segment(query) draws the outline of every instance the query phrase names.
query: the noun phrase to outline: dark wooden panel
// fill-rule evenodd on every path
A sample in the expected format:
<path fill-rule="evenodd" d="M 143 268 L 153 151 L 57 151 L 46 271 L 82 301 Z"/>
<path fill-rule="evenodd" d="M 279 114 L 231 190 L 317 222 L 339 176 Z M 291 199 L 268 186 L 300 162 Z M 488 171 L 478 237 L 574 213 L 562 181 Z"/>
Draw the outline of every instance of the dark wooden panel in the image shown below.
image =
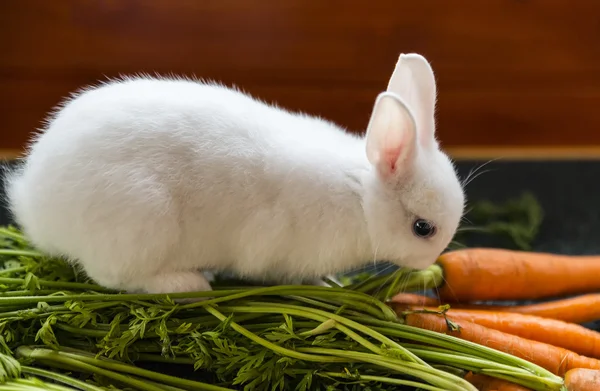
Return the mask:
<path fill-rule="evenodd" d="M 584 145 L 600 145 L 600 44 L 600 2 L 587 0 L 467 0 L 379 1 L 341 0 L 1 0 L 0 5 L 0 115 L 4 122 L 0 130 L 0 149 L 21 148 L 47 112 L 68 92 L 102 78 L 138 72 L 176 73 L 220 80 L 238 85 L 263 99 L 276 101 L 283 106 L 322 115 L 358 132 L 365 127 L 375 95 L 385 87 L 399 52 L 420 52 L 432 62 L 439 84 L 438 130 L 441 141 L 447 146 Z"/>

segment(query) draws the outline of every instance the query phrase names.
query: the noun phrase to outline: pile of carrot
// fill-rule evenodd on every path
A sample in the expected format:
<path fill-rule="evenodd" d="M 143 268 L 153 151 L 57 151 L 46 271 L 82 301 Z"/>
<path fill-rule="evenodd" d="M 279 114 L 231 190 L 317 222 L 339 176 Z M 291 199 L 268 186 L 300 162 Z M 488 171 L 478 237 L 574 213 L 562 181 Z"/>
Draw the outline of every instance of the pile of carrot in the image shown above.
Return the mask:
<path fill-rule="evenodd" d="M 437 263 L 427 271 L 438 275 L 430 280 L 438 282 L 432 287 L 438 293 L 436 298 L 413 293 L 401 293 L 392 298 L 390 303 L 409 325 L 447 334 L 520 357 L 565 378 L 565 386 L 568 391 L 600 391 L 600 333 L 580 325 L 585 322 L 600 320 L 600 292 L 600 266 L 600 256 L 574 256 L 496 249 L 473 248 L 452 251 L 441 255 Z M 520 386 L 491 376 L 469 373 L 466 379 L 481 390 L 528 390 Z M 547 299 L 548 301 L 529 305 L 507 306 L 481 304 L 486 301 L 519 300 L 534 300 Z"/>

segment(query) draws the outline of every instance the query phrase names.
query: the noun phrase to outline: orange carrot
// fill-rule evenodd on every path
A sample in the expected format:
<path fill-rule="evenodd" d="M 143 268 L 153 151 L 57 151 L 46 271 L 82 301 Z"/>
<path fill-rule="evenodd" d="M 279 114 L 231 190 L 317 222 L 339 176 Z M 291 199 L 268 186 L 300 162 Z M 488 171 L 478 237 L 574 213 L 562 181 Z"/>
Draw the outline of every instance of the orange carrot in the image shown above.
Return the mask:
<path fill-rule="evenodd" d="M 600 369 L 600 360 L 579 355 L 569 350 L 541 342 L 531 340 L 466 321 L 457 322 L 461 329 L 457 331 L 449 330 L 445 317 L 437 314 L 411 313 L 404 316 L 406 324 L 411 326 L 447 334 L 500 351 L 507 353 L 531 362 L 559 376 L 563 376 L 570 369 L 577 368 Z"/>
<path fill-rule="evenodd" d="M 529 388 L 504 380 L 480 374 L 476 374 L 469 372 L 465 377 L 465 379 L 474 386 L 480 391 L 532 391 Z"/>
<path fill-rule="evenodd" d="M 584 323 L 594 321 L 600 319 L 600 294 L 587 294 L 559 300 L 555 300 L 527 305 L 510 306 L 469 304 L 465 305 L 457 304 L 450 304 L 452 308 L 461 309 L 480 309 L 501 312 L 510 312 L 534 315 L 563 321 L 573 323 Z M 439 306 L 437 303 L 430 306 Z"/>
<path fill-rule="evenodd" d="M 567 298 L 525 305 L 506 305 L 464 304 L 452 302 L 441 302 L 437 299 L 422 295 L 411 293 L 400 293 L 392 298 L 390 301 L 395 307 L 423 305 L 429 307 L 438 306 L 442 304 L 450 304 L 453 309 L 464 309 L 485 310 L 497 312 L 509 312 L 526 314 L 565 321 L 571 323 L 583 323 L 600 320 L 600 294 L 588 294 Z"/>
<path fill-rule="evenodd" d="M 396 308 L 422 305 L 430 307 L 436 307 L 442 304 L 450 304 L 453 309 L 466 309 L 485 310 L 497 312 L 509 312 L 527 314 L 553 319 L 561 320 L 565 322 L 577 324 L 600 320 L 600 294 L 588 294 L 567 298 L 525 305 L 496 305 L 474 304 L 465 304 L 450 302 L 446 303 L 434 298 L 422 295 L 411 293 L 400 293 L 392 298 L 390 302 Z"/>
<path fill-rule="evenodd" d="M 463 302 L 485 300 L 514 300 L 564 296 L 571 294 L 594 292 L 600 290 L 600 256 L 575 256 L 529 252 L 487 248 L 471 248 L 448 252 L 440 256 L 437 263 L 441 266 L 446 283 L 439 287 L 439 296 L 442 302 Z"/>
<path fill-rule="evenodd" d="M 566 373 L 564 378 L 566 387 L 568 391 L 596 391 L 600 389 L 600 371 L 581 368 L 575 368 L 570 370 Z"/>
<path fill-rule="evenodd" d="M 422 295 L 410 293 L 399 293 L 390 300 L 390 302 L 396 304 L 400 304 L 408 306 L 439 306 L 440 302 L 438 299 L 429 297 Z"/>
<path fill-rule="evenodd" d="M 474 323 L 510 334 L 564 348 L 585 356 L 596 358 L 600 358 L 600 332 L 594 331 L 580 325 L 531 315 L 506 312 L 495 312 L 483 310 L 457 309 L 451 309 L 446 312 L 447 317 L 457 322 L 466 321 Z M 424 307 L 436 312 L 437 308 Z M 414 311 L 424 308 L 415 306 Z"/>

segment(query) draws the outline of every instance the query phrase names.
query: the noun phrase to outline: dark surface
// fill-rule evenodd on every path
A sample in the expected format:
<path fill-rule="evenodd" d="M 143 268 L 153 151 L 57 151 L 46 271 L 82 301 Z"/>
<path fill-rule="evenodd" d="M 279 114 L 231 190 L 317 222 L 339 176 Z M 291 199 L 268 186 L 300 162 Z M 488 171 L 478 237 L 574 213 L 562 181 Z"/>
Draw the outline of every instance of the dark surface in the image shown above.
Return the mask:
<path fill-rule="evenodd" d="M 518 196 L 527 191 L 532 192 L 542 206 L 544 217 L 540 231 L 534 243 L 534 250 L 570 254 L 600 254 L 600 242 L 598 238 L 600 225 L 600 161 L 500 162 L 496 161 L 486 165 L 480 170 L 485 172 L 466 186 L 467 197 L 471 202 L 484 199 L 499 202 Z M 472 168 L 481 166 L 481 162 L 463 163 L 458 164 L 461 177 L 467 175 Z"/>

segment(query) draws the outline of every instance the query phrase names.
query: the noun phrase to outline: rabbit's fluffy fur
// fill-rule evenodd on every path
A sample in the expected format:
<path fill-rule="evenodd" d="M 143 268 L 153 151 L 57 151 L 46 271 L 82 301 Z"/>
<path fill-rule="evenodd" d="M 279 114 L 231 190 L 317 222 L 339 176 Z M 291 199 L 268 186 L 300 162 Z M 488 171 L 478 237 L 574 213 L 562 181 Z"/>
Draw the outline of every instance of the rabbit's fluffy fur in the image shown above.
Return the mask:
<path fill-rule="evenodd" d="M 452 239 L 463 211 L 464 195 L 450 159 L 437 146 L 434 127 L 435 83 L 429 64 L 420 55 L 401 55 L 387 90 L 377 98 L 365 137 L 352 135 L 329 121 L 266 104 L 240 91 L 217 84 L 174 78 L 133 77 L 113 80 L 74 95 L 52 115 L 46 128 L 33 140 L 21 167 L 7 176 L 8 203 L 17 223 L 39 249 L 75 261 L 96 282 L 110 288 L 156 293 L 210 290 L 210 285 L 200 271 L 230 270 L 241 276 L 285 282 L 310 279 L 358 267 L 374 260 L 388 260 L 407 267 L 422 268 L 432 263 Z M 436 234 L 429 238 L 416 237 L 412 224 L 419 218 L 435 223 Z"/>

